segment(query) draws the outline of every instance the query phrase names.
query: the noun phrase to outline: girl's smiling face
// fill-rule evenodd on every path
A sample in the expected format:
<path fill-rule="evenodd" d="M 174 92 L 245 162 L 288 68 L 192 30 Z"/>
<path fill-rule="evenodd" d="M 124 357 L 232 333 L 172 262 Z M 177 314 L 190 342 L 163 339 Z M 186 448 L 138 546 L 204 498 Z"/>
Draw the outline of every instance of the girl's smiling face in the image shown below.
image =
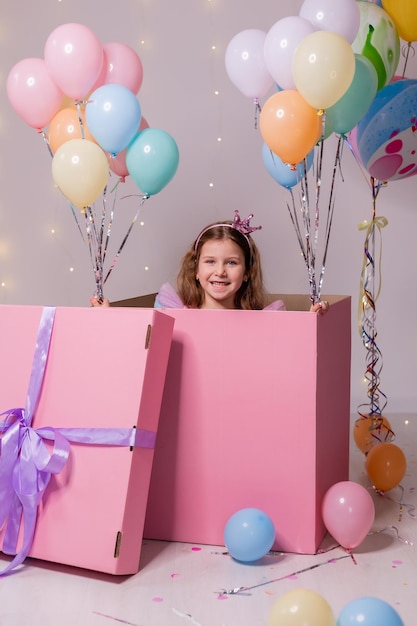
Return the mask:
<path fill-rule="evenodd" d="M 202 247 L 199 258 L 196 277 L 199 281 L 204 293 L 202 309 L 235 309 L 234 299 L 235 295 L 242 285 L 243 281 L 247 279 L 243 251 L 236 243 L 229 239 L 218 240 L 212 239 L 205 242 Z"/>

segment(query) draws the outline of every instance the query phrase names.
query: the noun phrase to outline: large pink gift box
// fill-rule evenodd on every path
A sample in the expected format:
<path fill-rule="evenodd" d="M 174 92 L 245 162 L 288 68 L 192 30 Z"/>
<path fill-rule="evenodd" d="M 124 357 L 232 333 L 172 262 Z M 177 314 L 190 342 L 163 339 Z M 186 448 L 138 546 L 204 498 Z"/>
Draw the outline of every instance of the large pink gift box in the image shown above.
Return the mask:
<path fill-rule="evenodd" d="M 224 527 L 230 516 L 238 510 L 248 507 L 260 508 L 272 518 L 276 532 L 274 549 L 307 554 L 316 552 L 326 532 L 321 515 L 321 505 L 324 494 L 333 483 L 348 479 L 349 449 L 351 314 L 350 297 L 325 297 L 331 301 L 330 311 L 323 316 L 309 312 L 309 298 L 283 295 L 270 298 L 283 298 L 289 311 L 240 311 L 166 310 L 176 319 L 163 399 L 144 532 L 146 538 L 219 545 L 224 545 Z M 132 306 L 150 306 L 154 296 L 114 303 Z"/>
<path fill-rule="evenodd" d="M 154 454 L 153 443 L 158 425 L 162 395 L 171 342 L 174 319 L 164 313 L 147 309 L 104 309 L 58 307 L 55 311 L 55 318 L 39 403 L 32 422 L 33 434 L 48 426 L 57 429 L 82 429 L 83 436 L 92 429 L 92 443 L 71 443 L 68 461 L 61 472 L 52 476 L 39 506 L 37 522 L 29 556 L 37 558 L 113 574 L 132 574 L 138 571 L 150 477 Z M 37 306 L 5 306 L 0 306 L 0 342 L 2 352 L 0 362 L 0 412 L 7 412 L 13 407 L 25 407 L 35 347 L 41 314 L 46 310 Z M 118 429 L 131 434 L 130 441 L 133 445 L 105 445 L 94 443 L 96 428 L 103 429 Z M 2 433 L 1 444 L 3 462 L 9 453 L 6 446 L 7 433 Z M 3 552 L 5 532 L 3 528 L 0 538 Z M 21 532 L 15 553 L 23 541 Z"/>

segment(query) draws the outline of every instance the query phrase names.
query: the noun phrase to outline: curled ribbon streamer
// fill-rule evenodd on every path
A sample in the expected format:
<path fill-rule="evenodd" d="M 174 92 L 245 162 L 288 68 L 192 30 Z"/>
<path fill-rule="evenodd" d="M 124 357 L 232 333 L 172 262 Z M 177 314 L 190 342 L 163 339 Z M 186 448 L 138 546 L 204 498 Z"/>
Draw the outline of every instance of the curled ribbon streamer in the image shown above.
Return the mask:
<path fill-rule="evenodd" d="M 362 336 L 362 320 L 363 308 L 368 305 L 375 309 L 375 304 L 380 294 L 382 283 L 381 277 L 382 257 L 382 236 L 380 239 L 380 248 L 378 268 L 379 281 L 376 295 L 371 297 L 369 290 L 366 289 L 367 282 L 366 277 L 366 270 L 370 264 L 374 270 L 375 265 L 374 260 L 370 253 L 370 243 L 375 234 L 375 228 L 377 228 L 380 234 L 383 228 L 388 225 L 388 220 L 382 216 L 372 217 L 372 221 L 365 220 L 357 226 L 360 231 L 366 230 L 364 249 L 364 257 L 361 271 L 358 307 L 359 331 Z"/>
<path fill-rule="evenodd" d="M 38 507 L 41 502 L 52 475 L 61 472 L 68 460 L 70 452 L 70 442 L 92 445 L 118 446 L 154 448 L 156 432 L 133 428 L 63 428 L 43 427 L 36 429 L 31 426 L 38 404 L 48 356 L 56 308 L 46 307 L 42 310 L 25 408 L 14 408 L 0 414 L 4 418 L 0 425 L 0 528 L 5 526 L 2 552 L 17 555 L 0 574 L 5 575 L 22 563 L 30 552 L 36 527 Z M 18 536 L 23 521 L 23 536 L 21 549 L 17 551 Z M 45 441 L 52 442 L 52 451 L 45 445 Z"/>
<path fill-rule="evenodd" d="M 386 217 L 376 217 L 376 199 L 380 186 L 372 179 L 373 200 L 374 206 L 372 220 L 363 222 L 358 225 L 359 230 L 366 230 L 363 261 L 360 280 L 360 290 L 358 302 L 358 319 L 360 335 L 367 352 L 365 377 L 368 381 L 368 397 L 370 401 L 370 408 L 367 412 L 371 415 L 380 415 L 387 402 L 385 394 L 379 388 L 382 365 L 381 360 L 382 356 L 376 341 L 377 333 L 375 324 L 376 312 L 376 302 L 380 294 L 382 282 L 381 275 L 382 253 L 382 240 L 381 231 L 388 223 Z M 375 236 L 378 231 L 380 244 L 377 279 L 378 284 L 376 289 L 375 256 Z M 381 396 L 384 402 L 382 408 L 380 404 Z M 359 415 L 363 414 L 358 409 Z"/>

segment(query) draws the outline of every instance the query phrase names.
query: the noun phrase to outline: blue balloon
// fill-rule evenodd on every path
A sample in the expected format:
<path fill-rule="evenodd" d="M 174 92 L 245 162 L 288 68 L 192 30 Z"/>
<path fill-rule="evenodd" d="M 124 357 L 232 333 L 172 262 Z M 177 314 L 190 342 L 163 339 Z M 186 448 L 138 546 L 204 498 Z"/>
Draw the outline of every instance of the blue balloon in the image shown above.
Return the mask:
<path fill-rule="evenodd" d="M 358 123 L 357 127 L 356 140 L 360 159 L 369 173 L 380 180 L 393 180 L 412 175 L 417 172 L 417 159 L 416 154 L 415 131 L 417 104 L 417 79 L 399 79 L 383 87 L 376 95 L 368 111 Z"/>
<path fill-rule="evenodd" d="M 362 597 L 352 601 L 345 605 L 341 612 L 337 621 L 337 626 L 404 626 L 404 623 L 393 607 L 386 602 L 378 598 L 372 597 Z"/>
<path fill-rule="evenodd" d="M 285 188 L 290 189 L 296 185 L 305 175 L 304 168 L 304 162 L 297 164 L 295 171 L 287 164 L 283 162 L 279 156 L 272 152 L 265 142 L 262 147 L 262 154 L 263 162 L 268 172 L 274 179 L 278 183 Z M 314 157 L 314 148 L 307 156 L 306 162 L 308 171 L 312 165 Z"/>
<path fill-rule="evenodd" d="M 100 87 L 93 92 L 89 98 L 86 107 L 86 122 L 89 130 L 102 149 L 110 154 L 115 155 L 125 149 L 138 131 L 142 117 L 140 105 L 134 93 L 124 86 L 117 84 L 108 84 Z"/>
<path fill-rule="evenodd" d="M 225 545 L 229 553 L 234 559 L 244 562 L 254 562 L 266 555 L 271 549 L 275 539 L 275 531 L 273 523 L 269 516 L 259 509 L 253 508 L 245 508 L 234 513 L 229 519 L 224 530 L 224 537 Z"/>
<path fill-rule="evenodd" d="M 174 139 L 166 131 L 156 128 L 146 128 L 138 133 L 128 147 L 126 153 L 126 166 L 129 173 L 136 184 L 143 193 L 149 196 L 154 195 L 163 189 L 171 180 L 174 176 L 177 170 L 179 162 L 179 152 L 178 147 Z"/>

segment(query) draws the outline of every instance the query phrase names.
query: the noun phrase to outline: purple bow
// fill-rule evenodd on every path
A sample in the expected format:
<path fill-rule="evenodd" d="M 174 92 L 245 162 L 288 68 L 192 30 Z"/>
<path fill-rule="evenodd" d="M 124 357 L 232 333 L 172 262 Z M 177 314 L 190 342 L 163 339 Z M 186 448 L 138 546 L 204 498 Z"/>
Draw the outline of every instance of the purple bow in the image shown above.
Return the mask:
<path fill-rule="evenodd" d="M 156 432 L 134 428 L 65 428 L 59 429 L 48 427 L 34 429 L 31 425 L 38 403 L 48 355 L 56 308 L 44 307 L 41 317 L 25 409 L 15 408 L 0 414 L 5 419 L 0 425 L 0 529 L 6 523 L 2 550 L 6 554 L 17 555 L 4 570 L 0 572 L 0 576 L 8 573 L 23 562 L 29 553 L 32 545 L 36 524 L 38 508 L 52 475 L 61 472 L 68 460 L 70 451 L 70 442 L 98 445 L 104 445 L 154 448 Z M 21 548 L 17 553 L 17 543 L 22 519 L 25 523 Z M 46 445 L 45 441 L 52 442 L 52 450 Z"/>

